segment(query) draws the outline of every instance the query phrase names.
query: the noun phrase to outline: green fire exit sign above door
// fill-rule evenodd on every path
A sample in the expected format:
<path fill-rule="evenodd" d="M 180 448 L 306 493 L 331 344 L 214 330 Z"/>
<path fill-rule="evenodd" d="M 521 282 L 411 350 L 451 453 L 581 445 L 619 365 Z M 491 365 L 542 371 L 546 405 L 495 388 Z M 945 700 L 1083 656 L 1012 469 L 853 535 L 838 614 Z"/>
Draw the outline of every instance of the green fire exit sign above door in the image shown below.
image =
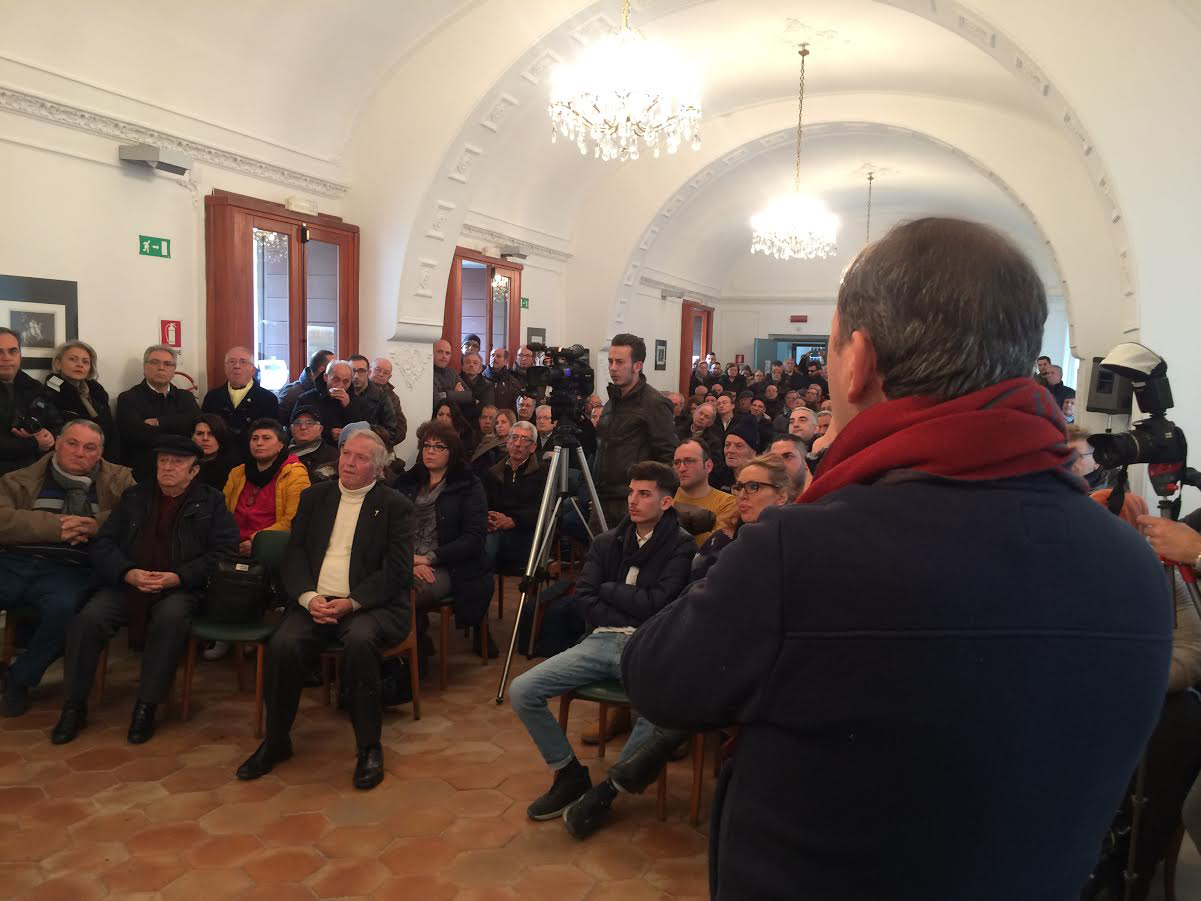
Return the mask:
<path fill-rule="evenodd" d="M 171 258 L 171 243 L 170 239 L 139 235 L 139 254 L 166 258 Z"/>
<path fill-rule="evenodd" d="M 520 309 L 529 309 L 529 297 L 520 297 Z"/>

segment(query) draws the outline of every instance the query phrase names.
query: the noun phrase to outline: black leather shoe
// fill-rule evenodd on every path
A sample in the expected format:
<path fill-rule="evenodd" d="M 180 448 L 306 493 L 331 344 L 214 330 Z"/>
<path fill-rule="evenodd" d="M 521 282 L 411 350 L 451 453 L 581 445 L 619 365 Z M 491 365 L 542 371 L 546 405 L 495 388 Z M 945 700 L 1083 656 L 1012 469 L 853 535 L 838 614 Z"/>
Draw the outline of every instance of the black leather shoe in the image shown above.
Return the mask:
<path fill-rule="evenodd" d="M 86 704 L 65 703 L 58 722 L 51 733 L 51 742 L 56 745 L 66 744 L 73 741 L 86 723 L 87 715 Z"/>
<path fill-rule="evenodd" d="M 360 790 L 370 790 L 379 784 L 384 776 L 384 770 L 381 745 L 377 743 L 369 747 L 360 749 L 358 755 L 353 781 L 354 787 Z"/>
<path fill-rule="evenodd" d="M 30 693 L 27 687 L 18 683 L 9 675 L 5 683 L 2 698 L 0 698 L 0 716 L 7 717 L 18 717 L 24 715 L 30 709 Z"/>
<path fill-rule="evenodd" d="M 248 781 L 258 779 L 270 772 L 275 765 L 289 759 L 292 755 L 292 747 L 289 741 L 279 747 L 273 747 L 265 740 L 256 750 L 236 771 L 236 776 L 239 780 Z"/>
<path fill-rule="evenodd" d="M 141 744 L 146 742 L 153 736 L 155 729 L 155 705 L 138 700 L 135 704 L 127 737 L 129 744 Z"/>

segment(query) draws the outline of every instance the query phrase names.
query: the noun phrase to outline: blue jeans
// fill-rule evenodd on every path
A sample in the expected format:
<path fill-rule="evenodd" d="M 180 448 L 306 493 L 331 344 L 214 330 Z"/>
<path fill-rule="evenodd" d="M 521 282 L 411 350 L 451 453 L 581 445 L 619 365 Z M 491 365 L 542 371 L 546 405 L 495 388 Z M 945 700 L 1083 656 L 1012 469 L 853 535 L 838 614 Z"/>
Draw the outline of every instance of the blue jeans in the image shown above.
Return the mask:
<path fill-rule="evenodd" d="M 593 632 L 577 645 L 545 661 L 519 676 L 510 685 L 510 702 L 551 770 L 558 770 L 568 765 L 575 757 L 573 749 L 548 706 L 549 699 L 590 683 L 606 680 L 621 679 L 621 655 L 629 636 L 622 633 L 601 633 Z M 654 726 L 644 718 L 638 718 L 617 762 L 621 764 L 652 736 Z"/>
<path fill-rule="evenodd" d="M 0 609 L 8 611 L 25 609 L 36 612 L 40 618 L 24 653 L 17 657 L 10 667 L 9 675 L 16 683 L 28 688 L 37 687 L 49 665 L 62 656 L 68 624 L 87 597 L 87 591 L 92 575 L 89 567 L 63 564 L 17 554 L 0 552 Z"/>
<path fill-rule="evenodd" d="M 499 571 L 506 573 L 524 572 L 532 546 L 534 534 L 532 529 L 516 529 L 500 530 L 487 534 L 484 551 L 488 568 L 494 572 Z"/>

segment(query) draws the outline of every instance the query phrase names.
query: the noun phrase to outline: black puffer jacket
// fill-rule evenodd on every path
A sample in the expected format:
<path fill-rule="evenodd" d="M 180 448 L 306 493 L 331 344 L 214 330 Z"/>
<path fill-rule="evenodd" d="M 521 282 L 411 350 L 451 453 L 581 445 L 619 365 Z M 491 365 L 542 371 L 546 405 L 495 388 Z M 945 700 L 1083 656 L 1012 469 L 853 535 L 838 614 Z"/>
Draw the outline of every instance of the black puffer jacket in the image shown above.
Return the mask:
<path fill-rule="evenodd" d="M 154 478 L 153 446 L 162 434 L 172 434 L 190 437 L 200 412 L 192 393 L 171 385 L 165 395 L 153 390 L 144 380 L 118 396 L 116 422 L 120 435 L 123 463 L 130 468 L 139 482 Z M 145 425 L 145 420 L 154 418 L 160 423 L 157 427 Z"/>
<path fill-rule="evenodd" d="M 46 395 L 61 413 L 63 423 L 76 419 L 84 419 L 93 422 L 101 428 L 105 441 L 103 458 L 111 462 L 121 461 L 119 436 L 107 392 L 99 382 L 93 379 L 87 380 L 89 401 L 96 412 L 94 416 L 88 413 L 75 383 L 56 373 L 49 376 L 46 381 Z"/>
<path fill-rule="evenodd" d="M 12 434 L 11 428 L 18 426 L 28 412 L 31 404 L 42 398 L 42 409 L 38 411 L 39 417 L 50 431 L 57 434 L 61 425 L 61 418 L 55 405 L 45 396 L 46 392 L 43 385 L 23 371 L 18 371 L 12 385 L 12 395 L 0 385 L 0 475 L 31 465 L 43 455 L 34 438 L 22 438 Z"/>
<path fill-rule="evenodd" d="M 489 510 L 500 512 L 514 520 L 517 529 L 534 530 L 548 471 L 541 466 L 535 455 L 531 454 L 524 465 L 515 474 L 509 467 L 509 461 L 507 457 L 486 471 L 483 480 Z"/>
<path fill-rule="evenodd" d="M 478 625 L 486 613 L 493 593 L 492 576 L 484 561 L 483 549 L 487 530 L 487 504 L 484 489 L 479 479 L 468 471 L 447 474 L 445 485 L 435 505 L 438 531 L 437 564 L 448 568 L 451 581 L 456 624 L 460 626 Z M 428 483 L 429 472 L 419 461 L 416 466 L 398 477 L 393 486 L 414 504 L 421 486 Z"/>
<path fill-rule="evenodd" d="M 251 423 L 260 418 L 267 418 L 279 420 L 279 401 L 274 393 L 262 387 L 256 379 L 235 409 L 228 388 L 228 381 L 212 389 L 204 396 L 200 411 L 218 415 L 226 422 L 233 437 L 232 443 L 245 444 L 249 439 L 248 431 Z"/>
<path fill-rule="evenodd" d="M 175 520 L 173 541 L 172 570 L 180 576 L 182 590 L 201 592 L 219 558 L 236 556 L 239 537 L 238 528 L 228 510 L 222 493 L 196 479 L 188 486 L 183 504 Z M 127 572 L 135 567 L 133 560 L 143 531 L 151 516 L 151 509 L 158 492 L 157 482 L 152 480 L 127 489 L 88 548 L 95 574 L 105 585 L 120 586 Z"/>
<path fill-rule="evenodd" d="M 645 376 L 640 374 L 638 384 L 624 398 L 615 384 L 608 387 L 609 399 L 605 405 L 597 427 L 598 441 L 594 471 L 597 493 L 601 499 L 624 498 L 628 491 L 628 469 L 635 463 L 652 460 L 671 466 L 677 442 L 672 404 L 667 398 L 647 383 Z"/>
<path fill-rule="evenodd" d="M 634 524 L 626 517 L 614 528 L 600 535 L 594 540 L 576 585 L 576 596 L 589 628 L 639 626 L 675 600 L 689 582 L 691 562 L 696 551 L 695 539 L 680 527 L 676 511 L 670 509 L 665 512 L 647 543 L 639 548 Z M 634 586 L 624 584 L 631 565 L 639 567 Z"/>

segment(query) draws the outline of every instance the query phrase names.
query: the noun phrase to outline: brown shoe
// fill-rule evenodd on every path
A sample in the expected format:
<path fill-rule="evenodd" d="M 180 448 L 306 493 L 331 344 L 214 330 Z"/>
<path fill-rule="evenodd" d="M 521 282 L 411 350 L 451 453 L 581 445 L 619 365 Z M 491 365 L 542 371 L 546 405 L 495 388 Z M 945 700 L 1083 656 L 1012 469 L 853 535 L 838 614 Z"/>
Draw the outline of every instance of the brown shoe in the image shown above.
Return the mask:
<path fill-rule="evenodd" d="M 607 742 L 618 736 L 631 730 L 631 723 L 630 710 L 627 706 L 609 711 L 605 740 Z M 591 727 L 582 734 L 581 739 L 585 744 L 592 745 L 599 744 L 599 723 L 595 726 Z"/>

